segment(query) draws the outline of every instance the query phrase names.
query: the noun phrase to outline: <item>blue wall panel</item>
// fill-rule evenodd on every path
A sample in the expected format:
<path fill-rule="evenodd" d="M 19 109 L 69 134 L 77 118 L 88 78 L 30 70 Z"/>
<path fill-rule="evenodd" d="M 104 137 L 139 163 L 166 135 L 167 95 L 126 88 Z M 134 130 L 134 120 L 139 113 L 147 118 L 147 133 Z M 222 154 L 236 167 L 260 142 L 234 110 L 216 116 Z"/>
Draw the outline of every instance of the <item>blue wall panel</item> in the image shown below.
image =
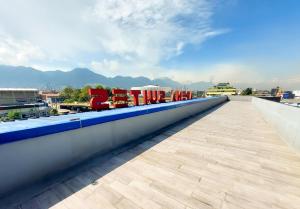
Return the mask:
<path fill-rule="evenodd" d="M 25 121 L 16 121 L 12 122 L 0 123 L 0 144 L 1 144 L 42 136 L 81 128 L 95 125 L 112 121 L 143 115 L 176 108 L 206 101 L 214 98 L 202 98 L 200 99 L 196 99 L 184 101 L 174 102 L 165 103 L 131 107 L 119 109 L 108 110 L 100 112 L 90 112 L 59 116 L 54 116 L 47 118 L 34 119 L 30 119 Z"/>

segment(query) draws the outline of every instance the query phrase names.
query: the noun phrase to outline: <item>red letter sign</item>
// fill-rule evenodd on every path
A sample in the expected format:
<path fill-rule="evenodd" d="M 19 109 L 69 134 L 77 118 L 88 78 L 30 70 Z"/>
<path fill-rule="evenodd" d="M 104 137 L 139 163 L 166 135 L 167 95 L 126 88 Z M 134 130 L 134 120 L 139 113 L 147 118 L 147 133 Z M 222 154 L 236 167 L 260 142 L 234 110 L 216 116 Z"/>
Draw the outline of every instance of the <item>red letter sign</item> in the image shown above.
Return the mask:
<path fill-rule="evenodd" d="M 157 91 L 155 90 L 148 90 L 147 92 L 148 96 L 148 100 L 151 104 L 155 104 L 156 103 L 158 98 L 157 97 Z"/>
<path fill-rule="evenodd" d="M 114 94 L 113 99 L 114 107 L 117 108 L 128 107 L 128 101 L 127 94 L 127 90 L 119 89 L 112 89 L 112 94 Z"/>
<path fill-rule="evenodd" d="M 182 91 L 181 94 L 182 100 L 188 100 L 188 96 L 186 91 Z"/>
<path fill-rule="evenodd" d="M 166 102 L 165 97 L 165 91 L 160 91 L 162 90 L 158 91 L 158 99 L 159 103 L 165 103 Z"/>
<path fill-rule="evenodd" d="M 183 92 L 178 90 L 174 91 L 172 91 L 172 93 L 171 97 L 172 101 L 181 101 L 183 96 Z"/>
<path fill-rule="evenodd" d="M 139 90 L 130 90 L 130 93 L 133 97 L 133 101 L 135 106 L 139 106 L 139 94 L 142 92 Z"/>
<path fill-rule="evenodd" d="M 176 91 L 172 90 L 171 95 L 171 101 L 176 101 Z"/>
<path fill-rule="evenodd" d="M 102 103 L 107 101 L 108 99 L 108 92 L 106 90 L 102 89 L 89 89 L 89 94 L 92 98 L 90 100 L 90 105 L 93 110 L 98 110 L 109 109 L 109 104 L 102 104 Z"/>
<path fill-rule="evenodd" d="M 177 101 L 181 101 L 182 99 L 182 91 L 176 91 L 176 96 L 175 94 L 176 100 Z"/>
<path fill-rule="evenodd" d="M 191 100 L 193 98 L 192 91 L 188 91 L 187 94 L 188 100 Z"/>
<path fill-rule="evenodd" d="M 143 96 L 143 102 L 145 106 L 146 104 L 147 106 L 148 102 L 147 90 L 143 90 L 142 92 Z"/>

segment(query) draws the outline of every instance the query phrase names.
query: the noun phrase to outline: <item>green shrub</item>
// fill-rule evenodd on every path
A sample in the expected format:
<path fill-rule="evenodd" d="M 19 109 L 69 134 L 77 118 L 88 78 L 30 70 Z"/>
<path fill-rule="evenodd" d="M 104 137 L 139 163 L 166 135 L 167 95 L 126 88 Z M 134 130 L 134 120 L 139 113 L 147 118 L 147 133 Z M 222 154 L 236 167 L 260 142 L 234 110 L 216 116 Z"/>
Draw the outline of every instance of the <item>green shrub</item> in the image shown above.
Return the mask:
<path fill-rule="evenodd" d="M 65 98 L 64 103 L 74 103 L 76 101 L 73 99 L 66 99 Z"/>
<path fill-rule="evenodd" d="M 8 119 L 11 120 L 21 119 L 21 113 L 18 111 L 9 111 L 7 115 Z"/>
<path fill-rule="evenodd" d="M 58 110 L 54 108 L 50 110 L 50 114 L 53 115 L 57 115 L 58 114 Z"/>

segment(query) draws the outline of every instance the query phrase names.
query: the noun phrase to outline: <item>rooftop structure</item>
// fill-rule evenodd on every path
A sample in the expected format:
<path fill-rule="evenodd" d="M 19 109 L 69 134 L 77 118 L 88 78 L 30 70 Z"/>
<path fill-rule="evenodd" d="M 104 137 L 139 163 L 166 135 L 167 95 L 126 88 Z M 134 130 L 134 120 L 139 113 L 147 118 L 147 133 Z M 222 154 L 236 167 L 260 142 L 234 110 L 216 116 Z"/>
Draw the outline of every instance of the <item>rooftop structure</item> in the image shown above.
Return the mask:
<path fill-rule="evenodd" d="M 266 90 L 254 90 L 253 93 L 254 95 L 260 97 L 264 97 L 271 96 L 271 95 L 270 91 Z"/>
<path fill-rule="evenodd" d="M 283 141 L 275 128 L 266 121 L 264 115 L 250 102 L 245 102 L 248 97 L 243 97 L 245 101 L 231 101 L 204 114 L 188 119 L 141 143 L 137 143 L 100 157 L 95 158 L 67 172 L 44 185 L 27 189 L 25 193 L 16 194 L 0 202 L 0 208 L 60 208 L 64 209 L 71 208 L 109 208 L 113 209 L 128 208 L 185 208 L 206 208 L 229 209 L 242 208 L 248 209 L 259 208 L 277 208 L 296 209 L 300 204 L 300 155 Z M 270 110 L 270 101 L 261 100 Z M 283 109 L 292 108 L 282 105 Z M 282 104 L 274 103 L 277 106 Z"/>
<path fill-rule="evenodd" d="M 300 90 L 294 90 L 293 93 L 295 96 L 295 98 L 300 98 Z"/>
<path fill-rule="evenodd" d="M 42 99 L 48 103 L 50 104 L 55 103 L 62 102 L 63 100 L 60 94 L 61 93 L 55 92 L 41 92 L 38 94 L 40 94 Z"/>
<path fill-rule="evenodd" d="M 0 88 L 0 91 L 23 91 L 27 92 L 25 91 L 29 92 L 34 91 L 38 91 L 38 89 L 34 88 Z"/>
<path fill-rule="evenodd" d="M 172 90 L 170 87 L 162 87 L 155 85 L 145 85 L 147 86 L 136 87 L 132 87 L 131 90 L 142 90 L 140 91 L 145 90 L 158 90 L 156 91 L 160 90 L 164 91 L 169 92 Z"/>
<path fill-rule="evenodd" d="M 282 99 L 294 99 L 295 95 L 291 92 L 293 91 L 285 91 L 282 95 Z"/>
<path fill-rule="evenodd" d="M 16 105 L 33 103 L 37 102 L 39 96 L 38 91 L 37 89 L 23 88 L 0 88 L 0 106 L 3 105 Z"/>
<path fill-rule="evenodd" d="M 237 95 L 237 89 L 231 86 L 230 87 L 230 83 L 219 83 L 219 84 L 215 86 L 208 89 L 206 93 L 207 96 L 212 96 L 229 95 Z"/>
<path fill-rule="evenodd" d="M 284 94 L 284 91 L 281 87 L 277 86 L 276 88 L 271 89 L 271 96 L 278 96 L 276 97 L 280 96 L 278 97 L 282 96 L 283 92 Z"/>
<path fill-rule="evenodd" d="M 5 120 L 3 121 L 9 120 L 6 118 L 10 111 L 11 112 L 18 112 L 20 116 L 21 120 L 29 117 L 33 117 L 48 116 L 50 108 L 45 103 L 41 101 L 41 98 L 37 89 L 29 88 L 0 88 L 0 120 Z"/>

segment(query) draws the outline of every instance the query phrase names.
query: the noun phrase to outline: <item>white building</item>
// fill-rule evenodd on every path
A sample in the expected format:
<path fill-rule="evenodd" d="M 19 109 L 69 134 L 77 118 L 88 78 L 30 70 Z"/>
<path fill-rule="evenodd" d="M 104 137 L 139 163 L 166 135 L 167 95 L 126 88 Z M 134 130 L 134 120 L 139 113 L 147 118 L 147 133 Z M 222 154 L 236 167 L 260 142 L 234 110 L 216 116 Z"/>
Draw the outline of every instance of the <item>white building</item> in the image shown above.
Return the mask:
<path fill-rule="evenodd" d="M 159 90 L 167 92 L 169 92 L 173 89 L 169 87 L 162 87 L 155 85 L 146 85 L 148 86 L 136 87 L 132 87 L 131 90 L 142 90 L 140 91 L 147 90 L 155 90 L 159 91 Z"/>
<path fill-rule="evenodd" d="M 295 98 L 300 98 L 300 90 L 295 90 L 292 92 L 295 96 Z"/>

